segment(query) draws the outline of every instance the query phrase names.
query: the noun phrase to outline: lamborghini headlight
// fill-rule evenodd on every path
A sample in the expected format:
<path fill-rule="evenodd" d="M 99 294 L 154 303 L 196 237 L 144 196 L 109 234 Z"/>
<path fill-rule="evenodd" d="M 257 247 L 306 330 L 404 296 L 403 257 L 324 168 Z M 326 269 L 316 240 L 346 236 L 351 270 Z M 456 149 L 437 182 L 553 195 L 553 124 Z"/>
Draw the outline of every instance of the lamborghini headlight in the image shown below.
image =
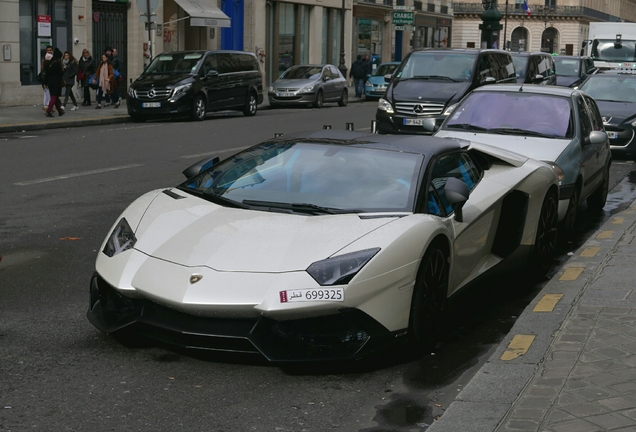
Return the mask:
<path fill-rule="evenodd" d="M 394 112 L 393 108 L 390 102 L 383 98 L 380 98 L 378 102 L 378 108 L 379 110 L 387 112 L 387 114 L 393 114 Z"/>
<path fill-rule="evenodd" d="M 133 248 L 137 240 L 132 229 L 124 217 L 117 224 L 109 237 L 103 250 L 103 253 L 110 257 L 112 257 L 120 253 Z"/>
<path fill-rule="evenodd" d="M 372 248 L 329 258 L 312 264 L 305 270 L 322 286 L 326 286 L 347 284 L 364 266 L 368 261 L 380 251 L 380 248 Z"/>

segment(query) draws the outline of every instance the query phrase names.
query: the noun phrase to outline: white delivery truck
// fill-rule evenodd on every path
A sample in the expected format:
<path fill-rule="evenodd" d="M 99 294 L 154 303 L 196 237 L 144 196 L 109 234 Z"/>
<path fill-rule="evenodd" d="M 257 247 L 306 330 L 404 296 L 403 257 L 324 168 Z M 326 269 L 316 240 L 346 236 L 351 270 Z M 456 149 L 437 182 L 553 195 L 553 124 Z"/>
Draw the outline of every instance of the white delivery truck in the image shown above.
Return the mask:
<path fill-rule="evenodd" d="M 636 23 L 612 22 L 594 22 L 589 24 L 589 40 L 583 42 L 583 48 L 580 55 L 589 55 L 594 61 L 595 66 L 602 69 L 626 68 L 631 69 L 636 68 Z"/>

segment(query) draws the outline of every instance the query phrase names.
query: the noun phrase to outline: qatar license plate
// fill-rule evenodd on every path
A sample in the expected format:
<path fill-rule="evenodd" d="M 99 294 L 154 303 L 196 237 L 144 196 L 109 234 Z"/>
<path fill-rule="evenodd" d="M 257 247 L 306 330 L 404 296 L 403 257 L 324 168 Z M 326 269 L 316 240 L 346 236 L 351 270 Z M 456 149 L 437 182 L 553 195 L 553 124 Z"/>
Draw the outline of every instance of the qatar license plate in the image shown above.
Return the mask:
<path fill-rule="evenodd" d="M 156 108 L 161 107 L 161 102 L 145 102 L 147 103 L 142 103 L 142 107 L 147 108 Z"/>
<path fill-rule="evenodd" d="M 407 118 L 403 119 L 403 124 L 406 126 L 422 126 L 424 123 L 424 119 L 410 119 Z"/>
<path fill-rule="evenodd" d="M 277 94 L 279 98 L 280 97 L 291 97 L 295 96 L 295 94 L 291 92 L 281 92 Z"/>
<path fill-rule="evenodd" d="M 280 303 L 295 302 L 310 302 L 321 301 L 344 302 L 344 288 L 332 288 L 328 289 L 308 289 L 294 290 L 280 291 Z"/>
<path fill-rule="evenodd" d="M 611 139 L 618 139 L 618 132 L 607 132 L 608 137 Z"/>

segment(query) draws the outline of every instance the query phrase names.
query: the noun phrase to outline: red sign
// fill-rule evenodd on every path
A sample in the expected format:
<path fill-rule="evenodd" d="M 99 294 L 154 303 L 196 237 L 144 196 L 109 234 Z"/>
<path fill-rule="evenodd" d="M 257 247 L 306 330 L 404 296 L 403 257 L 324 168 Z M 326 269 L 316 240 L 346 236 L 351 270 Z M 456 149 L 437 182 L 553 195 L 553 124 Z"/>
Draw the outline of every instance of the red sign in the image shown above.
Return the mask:
<path fill-rule="evenodd" d="M 98 12 L 94 12 L 93 14 L 93 18 L 94 22 L 99 22 L 100 18 L 100 13 Z"/>
<path fill-rule="evenodd" d="M 38 15 L 37 19 L 38 21 L 38 37 L 51 37 L 51 24 L 52 20 L 50 15 Z"/>

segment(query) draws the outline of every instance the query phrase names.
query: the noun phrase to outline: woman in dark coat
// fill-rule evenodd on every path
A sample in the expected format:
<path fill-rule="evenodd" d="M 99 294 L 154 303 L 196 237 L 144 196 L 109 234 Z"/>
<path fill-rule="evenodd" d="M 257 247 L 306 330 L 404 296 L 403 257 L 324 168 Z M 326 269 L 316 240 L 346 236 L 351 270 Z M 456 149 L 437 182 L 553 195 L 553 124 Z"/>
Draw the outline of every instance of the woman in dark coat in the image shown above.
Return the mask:
<path fill-rule="evenodd" d="M 54 105 L 60 116 L 64 115 L 64 111 L 62 109 L 60 100 L 63 84 L 62 52 L 57 48 L 55 48 L 51 62 L 48 66 L 46 73 L 46 81 L 50 92 L 51 98 L 46 114 L 47 117 L 53 117 L 52 113 Z"/>
<path fill-rule="evenodd" d="M 84 99 L 82 105 L 85 106 L 90 106 L 91 104 L 90 82 L 89 81 L 90 77 L 96 72 L 96 66 L 94 61 L 88 49 L 84 49 L 81 57 L 79 61 L 79 65 L 78 80 L 80 83 L 84 90 Z"/>
<path fill-rule="evenodd" d="M 69 97 L 70 97 L 72 101 L 74 106 L 71 110 L 78 110 L 77 102 L 74 94 L 73 93 L 73 89 L 78 71 L 78 62 L 70 52 L 66 51 L 63 58 L 63 77 L 65 89 L 65 97 L 64 101 L 62 105 L 65 110 Z"/>

